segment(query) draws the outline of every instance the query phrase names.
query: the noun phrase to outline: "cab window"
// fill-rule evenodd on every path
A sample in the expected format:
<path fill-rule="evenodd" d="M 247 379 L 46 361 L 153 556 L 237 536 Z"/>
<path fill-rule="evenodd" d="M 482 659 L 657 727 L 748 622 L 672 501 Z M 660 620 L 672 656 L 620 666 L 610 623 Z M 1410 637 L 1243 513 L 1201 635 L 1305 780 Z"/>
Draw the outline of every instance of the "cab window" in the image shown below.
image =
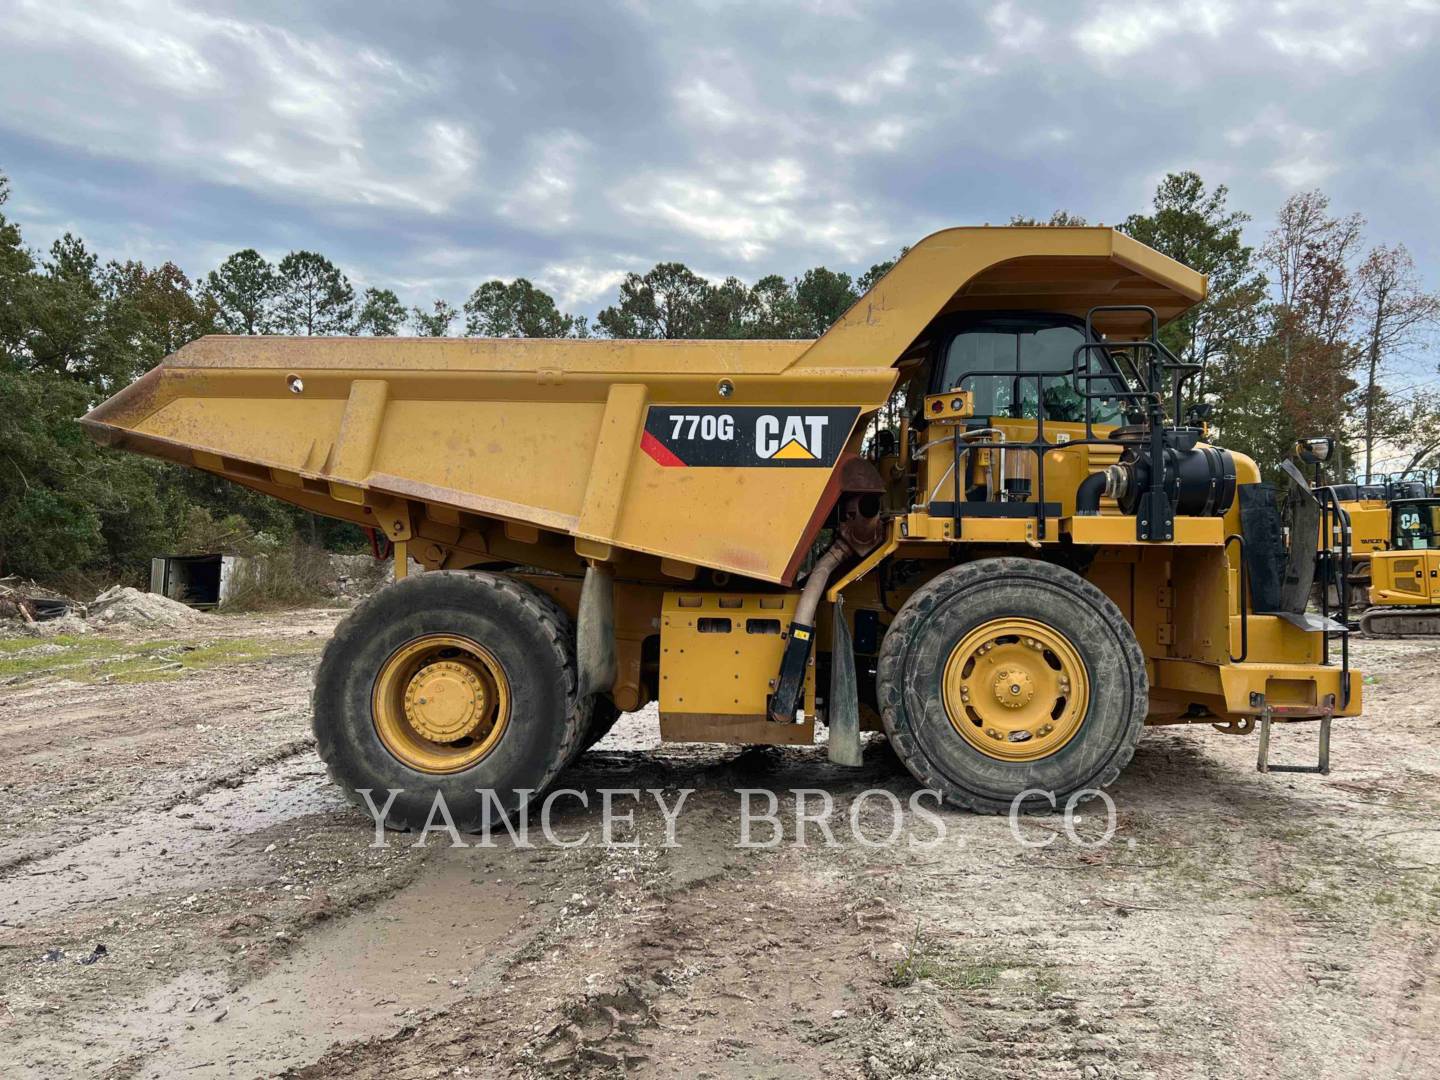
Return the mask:
<path fill-rule="evenodd" d="M 1440 503 L 1424 505 L 1396 505 L 1393 510 L 1394 532 L 1394 545 L 1397 550 L 1433 550 L 1440 546 Z"/>
<path fill-rule="evenodd" d="M 1085 341 L 1082 325 L 1057 315 L 998 315 L 967 320 L 958 327 L 946 347 L 942 375 L 936 390 L 966 389 L 974 393 L 975 414 L 1036 419 L 1039 409 L 1037 395 L 1043 393 L 1047 420 L 1083 423 L 1085 416 L 1084 402 L 1067 373 L 1047 376 L 1040 387 L 1037 380 L 1020 378 L 1024 372 L 1070 372 L 1076 348 Z M 1123 423 L 1121 403 L 1111 397 L 1094 401 L 1093 415 L 1095 424 L 1110 425 Z M 1085 370 L 1114 372 L 1109 360 L 1100 350 L 1089 350 Z M 1103 392 L 1107 382 L 1091 382 L 1091 392 Z M 1118 374 L 1114 375 L 1114 391 L 1124 389 Z"/>

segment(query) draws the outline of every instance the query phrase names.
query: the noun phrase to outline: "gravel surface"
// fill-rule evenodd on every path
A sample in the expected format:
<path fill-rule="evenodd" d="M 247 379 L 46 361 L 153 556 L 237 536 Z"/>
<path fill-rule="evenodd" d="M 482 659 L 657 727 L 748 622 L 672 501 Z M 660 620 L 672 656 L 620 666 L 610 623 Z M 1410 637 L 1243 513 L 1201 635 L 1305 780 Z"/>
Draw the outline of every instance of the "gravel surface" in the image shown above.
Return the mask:
<path fill-rule="evenodd" d="M 878 739 L 858 771 L 829 766 L 822 751 L 659 745 L 654 712 L 631 715 L 558 781 L 578 793 L 555 803 L 555 831 L 578 847 L 450 846 L 446 835 L 395 836 L 376 849 L 374 824 L 331 790 L 309 740 L 310 672 L 340 612 L 309 611 L 260 616 L 214 616 L 181 628 L 110 628 L 82 637 L 0 644 L 0 1004 L 0 1077 L 377 1077 L 623 1075 L 682 1077 L 1356 1077 L 1433 1075 L 1440 1011 L 1440 705 L 1440 642 L 1358 642 L 1355 652 L 1369 679 L 1366 717 L 1335 723 L 1330 777 L 1256 774 L 1254 741 L 1199 728 L 1150 730 L 1113 793 L 1117 816 L 1088 804 L 1072 838 L 1057 817 L 1010 823 L 942 810 L 943 843 L 932 820 L 906 811 L 896 844 L 865 843 L 851 831 L 852 809 L 867 841 L 891 831 L 885 790 L 907 807 L 915 786 Z M 770 849 L 739 849 L 738 788 L 778 790 L 787 841 Z M 792 788 L 826 789 L 835 802 L 832 846 L 814 824 L 797 846 Z M 600 789 L 636 789 L 634 820 L 615 833 L 633 848 L 600 844 Z M 646 789 L 691 789 L 669 848 L 661 810 Z M 1277 761 L 1314 753 L 1313 727 L 1277 732 Z"/>

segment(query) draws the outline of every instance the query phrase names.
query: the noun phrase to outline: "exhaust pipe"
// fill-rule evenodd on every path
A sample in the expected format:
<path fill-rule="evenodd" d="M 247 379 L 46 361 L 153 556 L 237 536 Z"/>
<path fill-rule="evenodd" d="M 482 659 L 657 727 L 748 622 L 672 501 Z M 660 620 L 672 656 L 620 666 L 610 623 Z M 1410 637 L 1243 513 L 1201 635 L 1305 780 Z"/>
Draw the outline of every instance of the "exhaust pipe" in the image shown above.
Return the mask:
<path fill-rule="evenodd" d="M 834 572 L 849 556 L 866 554 L 880 543 L 884 534 L 881 518 L 881 500 L 877 491 L 853 490 L 844 496 L 839 508 L 837 537 L 816 562 L 807 577 L 793 617 L 789 636 L 768 710 L 768 720 L 777 723 L 794 723 L 803 688 L 805 671 L 813 643 L 815 617 L 820 602 Z M 852 655 L 850 682 L 854 682 Z"/>

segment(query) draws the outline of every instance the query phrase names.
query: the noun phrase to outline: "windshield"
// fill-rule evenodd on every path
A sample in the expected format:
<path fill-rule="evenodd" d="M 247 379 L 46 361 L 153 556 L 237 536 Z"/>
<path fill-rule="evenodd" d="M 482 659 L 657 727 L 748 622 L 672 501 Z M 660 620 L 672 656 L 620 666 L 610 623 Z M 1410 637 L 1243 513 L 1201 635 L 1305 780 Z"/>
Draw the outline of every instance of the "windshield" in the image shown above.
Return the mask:
<path fill-rule="evenodd" d="M 1085 341 L 1083 327 L 1050 314 L 983 317 L 958 330 L 946 350 L 940 390 L 965 389 L 973 392 L 976 416 L 1004 416 L 1035 419 L 1038 413 L 1038 380 L 1018 377 L 1025 372 L 1070 372 L 1076 348 Z M 1043 383 L 1046 420 L 1083 423 L 1085 419 L 1084 400 L 1076 390 L 1068 373 L 1044 377 Z M 1093 402 L 1093 420 L 1098 425 L 1116 425 L 1123 422 L 1122 403 L 1109 396 Z M 1084 371 L 1114 372 L 1110 359 L 1099 349 L 1088 351 Z M 1119 376 L 1090 383 L 1092 393 L 1117 392 L 1124 388 Z"/>
<path fill-rule="evenodd" d="M 1397 505 L 1394 509 L 1394 545 L 1397 550 L 1432 550 L 1437 548 L 1437 539 L 1440 535 L 1440 503 L 1414 505 Z"/>

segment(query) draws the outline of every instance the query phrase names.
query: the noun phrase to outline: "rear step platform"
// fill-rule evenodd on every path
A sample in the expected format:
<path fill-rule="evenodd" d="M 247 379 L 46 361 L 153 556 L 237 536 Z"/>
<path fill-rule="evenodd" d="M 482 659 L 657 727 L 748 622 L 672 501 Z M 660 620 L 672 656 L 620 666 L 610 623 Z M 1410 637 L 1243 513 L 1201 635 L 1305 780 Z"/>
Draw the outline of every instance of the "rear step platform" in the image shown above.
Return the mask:
<path fill-rule="evenodd" d="M 1257 770 L 1262 773 L 1276 773 L 1280 772 L 1328 775 L 1330 771 L 1329 750 L 1331 721 L 1333 717 L 1334 704 L 1333 699 L 1327 699 L 1325 706 L 1266 706 L 1261 714 Z M 1281 724 L 1289 724 L 1313 720 L 1319 720 L 1318 751 L 1318 762 L 1315 766 L 1271 764 L 1269 760 L 1270 741 L 1272 721 Z"/>

